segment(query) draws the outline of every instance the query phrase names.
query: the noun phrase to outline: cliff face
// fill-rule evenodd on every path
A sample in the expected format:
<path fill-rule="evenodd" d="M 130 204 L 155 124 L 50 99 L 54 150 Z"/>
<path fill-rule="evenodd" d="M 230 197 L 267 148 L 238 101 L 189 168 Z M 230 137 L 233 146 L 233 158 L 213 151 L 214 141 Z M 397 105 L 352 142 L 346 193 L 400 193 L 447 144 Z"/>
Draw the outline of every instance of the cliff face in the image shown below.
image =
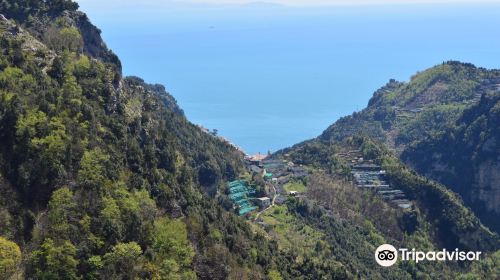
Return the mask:
<path fill-rule="evenodd" d="M 492 213 L 496 219 L 497 222 L 500 218 L 500 163 L 491 161 L 489 161 L 480 164 L 475 172 L 476 176 L 474 182 L 471 192 L 471 197 L 472 203 L 484 204 L 485 209 L 486 213 Z"/>
<path fill-rule="evenodd" d="M 296 279 L 407 279 L 437 275 L 452 279 L 470 269 L 454 262 L 437 267 L 431 263 L 416 266 L 400 264 L 384 272 L 373 261 L 373 250 L 384 241 L 408 246 L 466 248 L 488 252 L 500 248 L 499 237 L 487 229 L 453 192 L 408 170 L 382 146 L 367 137 L 350 137 L 361 132 L 407 151 L 421 142 L 424 148 L 439 142 L 445 127 L 459 120 L 465 124 L 442 141 L 453 150 L 474 148 L 456 154 L 477 160 L 471 176 L 451 163 L 468 161 L 451 157 L 439 147 L 428 154 L 440 159 L 431 161 L 431 169 L 452 174 L 474 179 L 481 188 L 477 201 L 491 199 L 488 182 L 496 180 L 498 156 L 497 125 L 498 105 L 491 103 L 485 87 L 497 73 L 458 63 L 447 63 L 415 76 L 410 85 L 393 81 L 377 92 L 366 110 L 338 122 L 303 150 L 291 155 L 303 154 L 292 161 L 317 161 L 322 169 L 308 166 L 314 181 L 318 197 L 318 201 L 293 197 L 266 214 L 268 226 L 277 228 L 275 232 L 236 216 L 225 194 L 226 181 L 245 176 L 241 152 L 189 122 L 173 97 L 160 85 L 151 85 L 136 77 L 121 78 L 119 61 L 107 48 L 94 27 L 71 0 L 0 0 L 0 27 L 0 195 L 0 241 L 22 257 L 15 257 L 10 271 L 0 270 L 0 278 L 33 279 L 257 279 L 273 278 Z M 341 148 L 356 149 L 367 159 L 386 166 L 389 183 L 406 192 L 413 203 L 412 209 L 397 209 L 379 197 L 361 191 L 346 183 L 345 168 L 335 155 Z M 490 266 L 495 260 L 491 255 L 478 265 L 477 275 L 498 275 Z M 331 166 L 338 168 L 342 181 L 323 171 Z M 463 111 L 478 102 L 476 88 L 482 96 L 478 110 Z M 335 139 L 341 139 L 346 146 L 339 148 Z M 422 143 L 436 132 L 430 144 Z M 307 177 L 296 184 L 309 184 Z M 463 144 L 454 140 L 467 139 Z M 421 162 L 414 160 L 416 169 Z"/>
<path fill-rule="evenodd" d="M 92 24 L 88 18 L 86 14 L 80 11 L 65 11 L 62 15 L 63 18 L 66 19 L 69 24 L 76 27 L 80 32 L 82 36 L 84 44 L 84 53 L 90 56 L 100 60 L 113 66 L 117 73 L 121 73 L 122 69 L 121 62 L 118 57 L 109 49 L 103 40 L 101 36 L 101 30 Z"/>
<path fill-rule="evenodd" d="M 455 123 L 437 135 L 408 147 L 401 155 L 402 159 L 421 173 L 443 183 L 461 195 L 464 200 L 476 213 L 484 223 L 496 231 L 500 231 L 500 130 L 498 125 L 500 121 L 500 92 L 492 91 L 482 96 L 480 102 L 467 109 Z"/>
<path fill-rule="evenodd" d="M 66 0 L 40 1 L 31 1 L 29 0 L 15 1 L 4 0 L 0 2 L 0 13 L 9 19 L 13 20 L 21 27 L 26 29 L 36 38 L 42 42 L 46 43 L 47 39 L 46 35 L 50 30 L 56 26 L 72 26 L 78 29 L 82 37 L 84 45 L 84 53 L 108 64 L 112 65 L 117 74 L 115 82 L 118 82 L 121 74 L 121 63 L 118 57 L 112 51 L 108 49 L 105 43 L 101 37 L 101 30 L 92 24 L 85 13 L 78 11 L 78 3 Z"/>

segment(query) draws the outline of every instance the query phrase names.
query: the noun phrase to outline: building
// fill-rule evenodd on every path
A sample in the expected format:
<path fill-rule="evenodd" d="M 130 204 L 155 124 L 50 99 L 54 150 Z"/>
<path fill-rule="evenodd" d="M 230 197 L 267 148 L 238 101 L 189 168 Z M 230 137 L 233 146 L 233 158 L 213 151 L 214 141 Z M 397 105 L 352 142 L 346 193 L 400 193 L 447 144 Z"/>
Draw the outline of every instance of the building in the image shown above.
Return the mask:
<path fill-rule="evenodd" d="M 290 191 L 289 194 L 290 196 L 294 196 L 294 197 L 298 196 L 299 193 L 296 191 Z"/>
<path fill-rule="evenodd" d="M 256 165 L 251 165 L 249 168 L 249 170 L 253 173 L 259 174 L 262 173 L 263 170 L 259 167 Z"/>
<path fill-rule="evenodd" d="M 246 158 L 251 164 L 259 166 L 262 166 L 262 161 L 266 159 L 267 157 L 267 155 L 265 155 L 258 153 L 260 154 L 249 156 Z"/>
<path fill-rule="evenodd" d="M 269 207 L 271 204 L 271 199 L 268 197 L 261 197 L 256 199 L 256 204 L 262 209 Z"/>

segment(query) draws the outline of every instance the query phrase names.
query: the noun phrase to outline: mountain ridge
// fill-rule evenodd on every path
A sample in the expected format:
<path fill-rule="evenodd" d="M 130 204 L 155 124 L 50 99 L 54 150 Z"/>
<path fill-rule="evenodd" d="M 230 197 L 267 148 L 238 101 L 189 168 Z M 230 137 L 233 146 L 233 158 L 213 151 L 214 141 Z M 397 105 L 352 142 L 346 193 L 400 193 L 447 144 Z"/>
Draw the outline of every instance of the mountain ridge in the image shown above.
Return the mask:
<path fill-rule="evenodd" d="M 342 118 L 326 129 L 319 137 L 294 146 L 299 148 L 310 143 L 333 143 L 354 135 L 364 135 L 383 143 L 395 151 L 405 162 L 411 166 L 418 164 L 418 157 L 424 157 L 423 153 L 418 153 L 418 149 L 425 151 L 424 144 L 433 145 L 431 142 L 442 134 L 450 134 L 458 124 L 468 110 L 484 101 L 484 96 L 494 107 L 496 98 L 500 95 L 500 71 L 495 69 L 476 68 L 473 64 L 450 61 L 415 74 L 408 83 L 403 83 L 392 80 L 374 93 L 366 108 L 349 116 Z M 493 210 L 497 200 L 491 199 L 484 196 L 471 200 L 470 196 L 474 189 L 491 189 L 490 193 L 493 197 L 497 197 L 499 181 L 495 179 L 494 174 L 500 172 L 494 163 L 490 161 L 490 171 L 485 173 L 479 182 L 479 169 L 472 173 L 461 169 L 477 181 L 464 185 L 459 179 L 442 178 L 443 176 L 432 176 L 431 166 L 433 162 L 430 158 L 426 161 L 427 169 L 423 169 L 422 165 L 417 170 L 444 184 L 464 197 L 464 201 L 480 216 L 485 216 L 485 223 L 498 232 L 498 210 Z M 499 138 L 498 133 L 491 131 L 489 135 L 491 144 L 495 147 Z M 454 166 L 453 162 L 443 162 L 446 166 Z M 498 152 L 498 148 L 491 151 L 493 155 Z M 460 175 L 454 172 L 456 178 Z M 413 153 L 406 151 L 409 148 Z"/>
<path fill-rule="evenodd" d="M 290 172 L 289 166 L 298 166 L 300 178 L 283 178 L 289 184 L 302 186 L 305 192 L 297 197 L 288 196 L 258 219 L 251 214 L 238 218 L 236 208 L 229 199 L 227 181 L 238 179 L 257 186 L 255 192 L 266 196 L 270 185 L 257 173 L 252 172 L 240 151 L 188 121 L 173 97 L 160 85 L 151 85 L 136 77 L 122 77 L 119 59 L 105 46 L 98 31 L 72 1 L 56 0 L 48 2 L 28 0 L 18 1 L 0 0 L 0 12 L 12 19 L 0 19 L 0 189 L 0 245 L 8 253 L 0 255 L 0 278 L 29 279 L 384 279 L 422 279 L 439 276 L 449 280 L 464 276 L 495 279 L 500 239 L 481 223 L 453 192 L 407 168 L 389 148 L 368 137 L 351 134 L 340 141 L 309 142 L 303 150 L 287 150 L 291 155 L 277 154 L 294 161 L 278 164 L 284 173 Z M 386 241 L 401 246 L 431 249 L 459 247 L 465 249 L 484 250 L 485 258 L 477 263 L 401 263 L 382 271 L 373 258 L 373 251 Z M 405 191 L 413 204 L 410 209 L 400 209 L 376 194 L 361 191 L 352 182 L 349 164 L 336 155 L 346 148 L 359 150 L 363 157 L 385 169 L 391 184 Z M 392 125 L 389 114 L 379 114 L 379 126 Z M 471 98 L 469 90 L 464 93 L 466 101 Z M 405 85 L 394 84 L 394 91 Z M 448 116 L 455 115 L 438 107 Z"/>
<path fill-rule="evenodd" d="M 172 96 L 161 85 L 149 85 L 137 77 L 122 78 L 119 61 L 102 43 L 98 31 L 81 12 L 75 12 L 76 4 L 70 1 L 4 1 L 0 1 L 0 13 L 15 19 L 1 18 L 0 32 L 0 188 L 2 195 L 0 202 L 0 245 L 10 250 L 7 255 L 2 255 L 0 278 L 8 277 L 42 279 L 131 279 L 137 277 L 147 279 L 224 279 L 241 273 L 255 279 L 262 278 L 281 261 L 283 267 L 289 267 L 289 261 L 278 253 L 274 244 L 251 231 L 246 223 L 221 207 L 213 196 L 224 181 L 235 178 L 243 167 L 241 153 L 188 121 Z M 50 36 L 41 35 L 40 30 L 49 31 Z M 243 246 L 249 250 L 238 250 L 236 246 Z M 3 268 L 4 261 L 13 264 Z M 251 248 L 255 255 L 247 253 Z"/>

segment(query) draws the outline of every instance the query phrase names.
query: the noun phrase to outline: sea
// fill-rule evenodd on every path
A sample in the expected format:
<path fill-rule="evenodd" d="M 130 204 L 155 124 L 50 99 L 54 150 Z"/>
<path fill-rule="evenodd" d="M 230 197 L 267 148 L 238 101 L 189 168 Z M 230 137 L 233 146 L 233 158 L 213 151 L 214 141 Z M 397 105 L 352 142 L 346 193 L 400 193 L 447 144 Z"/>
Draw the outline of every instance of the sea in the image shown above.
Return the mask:
<path fill-rule="evenodd" d="M 457 60 L 488 68 L 500 68 L 500 4 L 433 4 L 329 6 L 321 7 L 294 7 L 261 3 L 242 5 L 189 4 L 171 1 L 144 2 L 138 1 L 131 6 L 115 2 L 81 0 L 80 7 L 100 29 L 107 44 L 122 60 L 124 74 L 142 77 L 146 82 L 163 84 L 176 99 L 190 121 L 210 129 L 217 129 L 218 133 L 250 154 L 273 152 L 316 136 L 341 117 L 363 109 L 374 92 L 392 78 L 407 82 L 415 73 L 449 60 Z"/>

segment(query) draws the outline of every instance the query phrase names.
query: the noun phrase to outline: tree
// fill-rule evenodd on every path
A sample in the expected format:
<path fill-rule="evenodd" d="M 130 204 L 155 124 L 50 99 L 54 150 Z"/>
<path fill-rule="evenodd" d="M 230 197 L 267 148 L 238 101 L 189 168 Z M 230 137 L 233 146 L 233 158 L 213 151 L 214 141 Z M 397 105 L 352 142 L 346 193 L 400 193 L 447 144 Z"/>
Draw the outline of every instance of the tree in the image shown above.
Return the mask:
<path fill-rule="evenodd" d="M 0 236 L 0 280 L 9 279 L 13 275 L 21 261 L 21 252 L 19 246 L 15 243 L 8 240 Z"/>
<path fill-rule="evenodd" d="M 36 138 L 40 133 L 42 129 L 46 128 L 48 120 L 46 115 L 44 112 L 37 110 L 28 110 L 23 116 L 18 119 L 16 126 L 17 127 L 16 134 L 20 141 L 25 140 L 30 141 Z M 32 145 L 34 143 L 29 143 Z"/>
<path fill-rule="evenodd" d="M 100 274 L 99 272 L 103 269 L 104 265 L 104 264 L 101 257 L 99 256 L 92 256 L 87 260 L 87 264 L 88 270 L 85 275 L 87 279 L 91 280 L 95 280 L 100 279 Z"/>
<path fill-rule="evenodd" d="M 135 277 L 140 270 L 142 250 L 139 245 L 135 242 L 128 243 L 120 243 L 112 248 L 111 252 L 105 254 L 104 258 L 106 274 L 106 279 L 135 279 Z"/>
<path fill-rule="evenodd" d="M 110 157 L 106 154 L 99 148 L 95 148 L 90 151 L 85 151 L 80 163 L 80 169 L 78 173 L 78 181 L 81 186 L 95 189 L 100 187 L 105 182 L 106 178 L 106 173 L 105 164 L 109 161 Z"/>
<path fill-rule="evenodd" d="M 58 51 L 82 52 L 83 47 L 83 40 L 81 35 L 78 29 L 73 27 L 65 27 L 61 28 L 55 25 L 48 28 L 45 34 L 45 39 L 50 47 Z"/>
<path fill-rule="evenodd" d="M 280 273 L 276 270 L 271 270 L 268 272 L 268 276 L 269 280 L 283 280 L 283 278 L 282 278 Z"/>
<path fill-rule="evenodd" d="M 77 220 L 75 216 L 77 212 L 76 208 L 77 208 L 76 204 L 73 200 L 73 194 L 66 186 L 55 191 L 54 192 L 48 206 L 48 212 L 49 228 L 50 236 L 56 239 L 68 239 L 75 236 L 74 235 L 76 232 L 76 228 L 73 227 L 73 231 L 70 223 L 70 219 Z"/>
<path fill-rule="evenodd" d="M 31 143 L 33 148 L 40 152 L 41 159 L 46 165 L 49 171 L 53 176 L 62 177 L 65 175 L 64 163 L 66 152 L 67 142 L 70 137 L 66 133 L 66 127 L 61 119 L 57 117 L 53 117 L 48 124 L 48 135 L 40 138 L 32 138 Z"/>
<path fill-rule="evenodd" d="M 121 215 L 120 210 L 116 202 L 113 198 L 103 198 L 103 202 L 104 208 L 100 211 L 99 218 L 99 225 L 100 223 L 102 233 L 110 243 L 118 242 L 123 236 L 124 226 L 121 219 Z"/>
<path fill-rule="evenodd" d="M 161 279 L 186 279 L 185 277 L 192 274 L 191 266 L 194 255 L 194 251 L 187 237 L 187 231 L 185 223 L 180 220 L 171 220 L 166 217 L 156 221 L 153 233 L 153 243 L 152 248 L 155 253 L 153 258 L 155 263 L 158 268 Z"/>
<path fill-rule="evenodd" d="M 77 275 L 77 267 L 79 262 L 75 259 L 76 253 L 76 248 L 70 241 L 63 241 L 58 244 L 55 243 L 52 239 L 48 238 L 43 243 L 40 250 L 36 250 L 31 253 L 31 260 L 33 271 L 28 271 L 34 274 L 33 275 L 35 279 L 49 280 L 50 279 L 69 279 L 67 280 L 80 279 Z"/>

